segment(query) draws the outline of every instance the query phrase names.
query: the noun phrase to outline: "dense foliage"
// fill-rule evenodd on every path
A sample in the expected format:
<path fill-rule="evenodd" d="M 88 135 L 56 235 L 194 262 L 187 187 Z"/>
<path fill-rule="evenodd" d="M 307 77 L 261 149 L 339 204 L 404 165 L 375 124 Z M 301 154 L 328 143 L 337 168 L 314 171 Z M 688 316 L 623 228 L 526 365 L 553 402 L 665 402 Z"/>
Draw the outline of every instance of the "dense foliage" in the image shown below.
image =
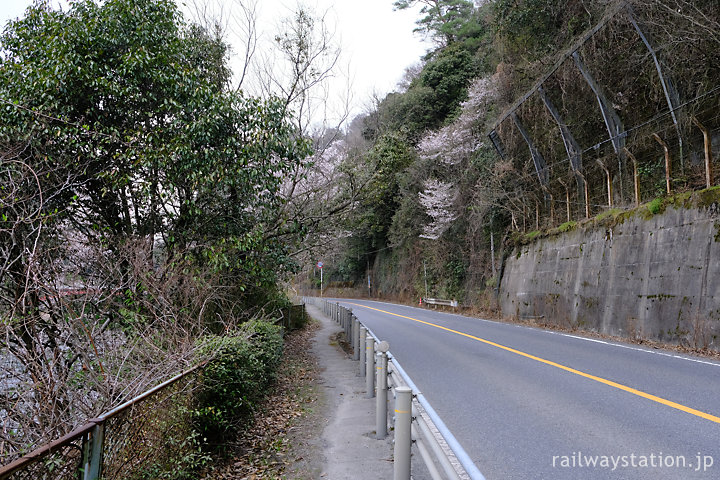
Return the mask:
<path fill-rule="evenodd" d="M 231 330 L 251 318 L 284 306 L 277 278 L 294 267 L 288 253 L 289 238 L 302 233 L 302 226 L 286 223 L 284 184 L 304 172 L 310 145 L 300 136 L 286 100 L 252 98 L 229 86 L 226 44 L 213 33 L 184 21 L 175 3 L 169 0 L 77 0 L 66 10 L 53 10 L 49 2 L 39 1 L 28 9 L 24 17 L 5 26 L 0 37 L 0 326 L 4 344 L 1 353 L 19 366 L 7 377 L 11 390 L 1 397 L 0 411 L 8 415 L 0 440 L 0 456 L 4 461 L 42 440 L 55 439 L 83 421 L 161 381 L 193 359 L 194 339 L 207 333 Z M 274 363 L 252 351 L 253 362 Z"/>
<path fill-rule="evenodd" d="M 435 40 L 436 47 L 408 71 L 398 90 L 377 101 L 374 109 L 351 124 L 334 160 L 349 179 L 365 186 L 339 229 L 344 235 L 323 253 L 329 286 L 354 286 L 372 294 L 417 298 L 424 295 L 458 299 L 465 304 L 484 304 L 498 283 L 503 257 L 508 254 L 513 233 L 549 228 L 597 214 L 610 207 L 630 207 L 666 193 L 663 141 L 672 160 L 671 189 L 693 189 L 705 186 L 702 124 L 712 134 L 718 130 L 718 19 L 713 1 L 663 0 L 606 1 L 506 0 L 471 2 L 459 0 L 393 1 L 396 9 L 422 6 L 415 30 Z"/>
<path fill-rule="evenodd" d="M 193 413 L 195 427 L 206 443 L 216 448 L 223 445 L 235 435 L 248 421 L 250 416 L 274 379 L 283 349 L 283 341 L 280 328 L 272 324 L 261 321 L 253 321 L 243 325 L 239 331 L 221 336 L 214 336 L 204 339 L 198 354 L 211 360 L 202 373 L 202 386 L 196 393 L 196 402 Z"/>
<path fill-rule="evenodd" d="M 286 261 L 281 244 L 265 239 L 264 228 L 273 222 L 280 198 L 277 194 L 284 176 L 290 175 L 308 152 L 301 140 L 295 138 L 283 102 L 252 99 L 224 88 L 228 75 L 222 42 L 196 27 L 182 25 L 173 2 L 143 0 L 130 2 L 114 1 L 101 5 L 91 2 L 76 2 L 68 13 L 59 13 L 40 5 L 9 27 L 2 38 L 4 56 L 0 72 L 0 94 L 5 104 L 0 136 L 5 144 L 22 145 L 21 160 L 36 170 L 53 169 L 57 177 L 73 179 L 54 198 L 54 206 L 77 233 L 107 243 L 114 251 L 130 236 L 146 237 L 151 252 L 158 242 L 168 256 L 191 255 L 194 262 L 205 264 L 231 275 L 239 289 L 271 284 Z"/>

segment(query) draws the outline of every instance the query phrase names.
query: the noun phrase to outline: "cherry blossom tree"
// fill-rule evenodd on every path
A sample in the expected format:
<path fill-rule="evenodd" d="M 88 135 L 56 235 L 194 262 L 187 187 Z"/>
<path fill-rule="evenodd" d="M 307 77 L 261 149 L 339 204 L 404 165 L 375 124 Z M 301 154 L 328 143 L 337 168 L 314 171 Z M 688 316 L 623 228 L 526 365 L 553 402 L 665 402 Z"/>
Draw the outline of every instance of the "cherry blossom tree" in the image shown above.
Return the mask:
<path fill-rule="evenodd" d="M 453 212 L 453 204 L 459 188 L 457 182 L 449 179 L 456 178 L 463 165 L 484 146 L 482 131 L 489 110 L 497 96 L 496 82 L 493 77 L 482 77 L 475 80 L 468 89 L 468 99 L 461 104 L 462 111 L 456 120 L 448 125 L 427 134 L 420 141 L 418 147 L 419 156 L 434 167 L 434 173 L 427 172 L 445 179 L 428 178 L 424 184 L 424 190 L 418 193 L 421 203 L 432 220 L 425 228 L 421 238 L 437 239 L 459 215 Z"/>
<path fill-rule="evenodd" d="M 493 77 L 482 77 L 475 80 L 468 89 L 468 99 L 461 104 L 462 111 L 459 117 L 452 123 L 438 130 L 428 133 L 419 143 L 418 148 L 421 157 L 438 161 L 448 165 L 455 165 L 462 161 L 467 159 L 483 145 L 479 129 L 484 123 L 488 110 L 496 99 L 497 92 L 496 83 Z"/>
<path fill-rule="evenodd" d="M 427 215 L 431 217 L 432 221 L 424 226 L 423 232 L 420 237 L 434 240 L 438 239 L 457 217 L 453 210 L 453 205 L 456 194 L 453 184 L 434 179 L 430 179 L 425 182 L 423 191 L 418 194 L 421 205 L 425 208 Z"/>

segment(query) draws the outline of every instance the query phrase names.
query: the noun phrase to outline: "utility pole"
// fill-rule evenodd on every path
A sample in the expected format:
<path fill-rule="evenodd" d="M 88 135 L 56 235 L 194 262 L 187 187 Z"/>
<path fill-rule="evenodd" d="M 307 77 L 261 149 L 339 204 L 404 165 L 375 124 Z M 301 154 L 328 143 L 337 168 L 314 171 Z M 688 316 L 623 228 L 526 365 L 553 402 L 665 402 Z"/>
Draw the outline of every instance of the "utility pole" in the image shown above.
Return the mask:
<path fill-rule="evenodd" d="M 426 262 L 424 258 L 423 262 L 424 270 L 424 276 L 425 294 L 425 298 L 428 298 L 428 294 L 427 275 Z"/>

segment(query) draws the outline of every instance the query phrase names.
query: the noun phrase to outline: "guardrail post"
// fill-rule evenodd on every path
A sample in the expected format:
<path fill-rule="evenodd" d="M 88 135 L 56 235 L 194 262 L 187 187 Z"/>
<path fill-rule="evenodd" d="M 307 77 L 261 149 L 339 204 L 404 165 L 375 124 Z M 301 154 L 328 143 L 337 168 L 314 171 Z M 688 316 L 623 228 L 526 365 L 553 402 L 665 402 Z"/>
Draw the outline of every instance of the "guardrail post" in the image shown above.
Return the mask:
<path fill-rule="evenodd" d="M 387 373 L 388 359 L 386 351 L 382 351 L 377 354 L 377 389 L 376 412 L 376 439 L 384 439 L 387 435 Z M 387 342 L 381 342 L 381 345 Z"/>
<path fill-rule="evenodd" d="M 359 348 L 358 346 L 359 354 L 359 375 L 364 376 L 366 372 L 366 355 L 365 340 L 367 336 L 367 330 L 365 326 L 360 326 L 359 331 Z"/>
<path fill-rule="evenodd" d="M 104 437 L 104 423 L 97 423 L 89 434 L 89 437 L 85 439 L 83 451 L 83 475 L 82 480 L 96 480 L 101 478 L 102 470 L 103 449 Z"/>
<path fill-rule="evenodd" d="M 352 343 L 352 327 L 351 316 L 349 310 L 343 307 L 341 307 L 343 311 L 343 316 L 345 321 L 345 325 L 346 339 L 350 345 Z"/>
<path fill-rule="evenodd" d="M 360 330 L 359 321 L 356 317 L 352 316 L 353 328 L 353 339 L 352 343 L 353 347 L 353 360 L 359 360 L 360 356 Z"/>
<path fill-rule="evenodd" d="M 374 346 L 375 342 L 373 337 L 367 334 L 366 341 L 366 382 L 367 398 L 373 398 L 375 395 L 375 363 Z"/>
<path fill-rule="evenodd" d="M 350 344 L 352 345 L 352 340 L 353 342 L 352 336 L 353 332 L 352 331 L 353 326 L 352 323 L 352 316 L 349 311 L 350 310 L 345 310 L 346 322 L 347 339 Z"/>
<path fill-rule="evenodd" d="M 410 480 L 411 442 L 411 424 L 412 416 L 411 412 L 412 404 L 412 391 L 409 387 L 399 386 L 395 390 L 396 395 L 395 412 L 395 434 L 394 457 L 394 480 Z"/>

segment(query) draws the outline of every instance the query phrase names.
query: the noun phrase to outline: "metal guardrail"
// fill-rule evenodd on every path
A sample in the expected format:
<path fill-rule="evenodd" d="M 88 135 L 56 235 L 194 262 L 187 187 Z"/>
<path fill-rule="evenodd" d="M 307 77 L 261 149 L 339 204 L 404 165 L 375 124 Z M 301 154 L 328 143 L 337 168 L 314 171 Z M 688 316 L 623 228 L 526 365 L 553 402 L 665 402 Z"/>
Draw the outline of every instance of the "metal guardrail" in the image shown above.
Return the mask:
<path fill-rule="evenodd" d="M 62 437 L 27 454 L 0 468 L 0 480 L 95 480 L 100 479 L 153 478 L 153 468 L 161 472 L 176 469 L 181 457 L 188 454 L 188 437 L 191 433 L 187 416 L 191 408 L 192 396 L 186 394 L 196 386 L 198 378 L 196 374 L 207 363 L 203 362 L 105 413 Z"/>
<path fill-rule="evenodd" d="M 391 417 L 395 423 L 394 480 L 409 480 L 411 451 L 413 442 L 434 480 L 485 480 L 483 476 L 469 456 L 395 358 L 388 351 L 389 345 L 381 340 L 354 316 L 351 309 L 318 297 L 306 297 L 302 301 L 315 305 L 343 328 L 347 339 L 353 349 L 353 360 L 359 360 L 359 372 L 366 377 L 366 390 L 368 397 L 376 396 L 376 436 L 381 439 L 387 435 L 387 418 L 388 386 L 392 389 L 395 415 Z"/>
<path fill-rule="evenodd" d="M 421 298 L 421 303 L 445 306 L 449 306 L 455 308 L 459 306 L 458 300 L 448 300 L 432 298 Z"/>

